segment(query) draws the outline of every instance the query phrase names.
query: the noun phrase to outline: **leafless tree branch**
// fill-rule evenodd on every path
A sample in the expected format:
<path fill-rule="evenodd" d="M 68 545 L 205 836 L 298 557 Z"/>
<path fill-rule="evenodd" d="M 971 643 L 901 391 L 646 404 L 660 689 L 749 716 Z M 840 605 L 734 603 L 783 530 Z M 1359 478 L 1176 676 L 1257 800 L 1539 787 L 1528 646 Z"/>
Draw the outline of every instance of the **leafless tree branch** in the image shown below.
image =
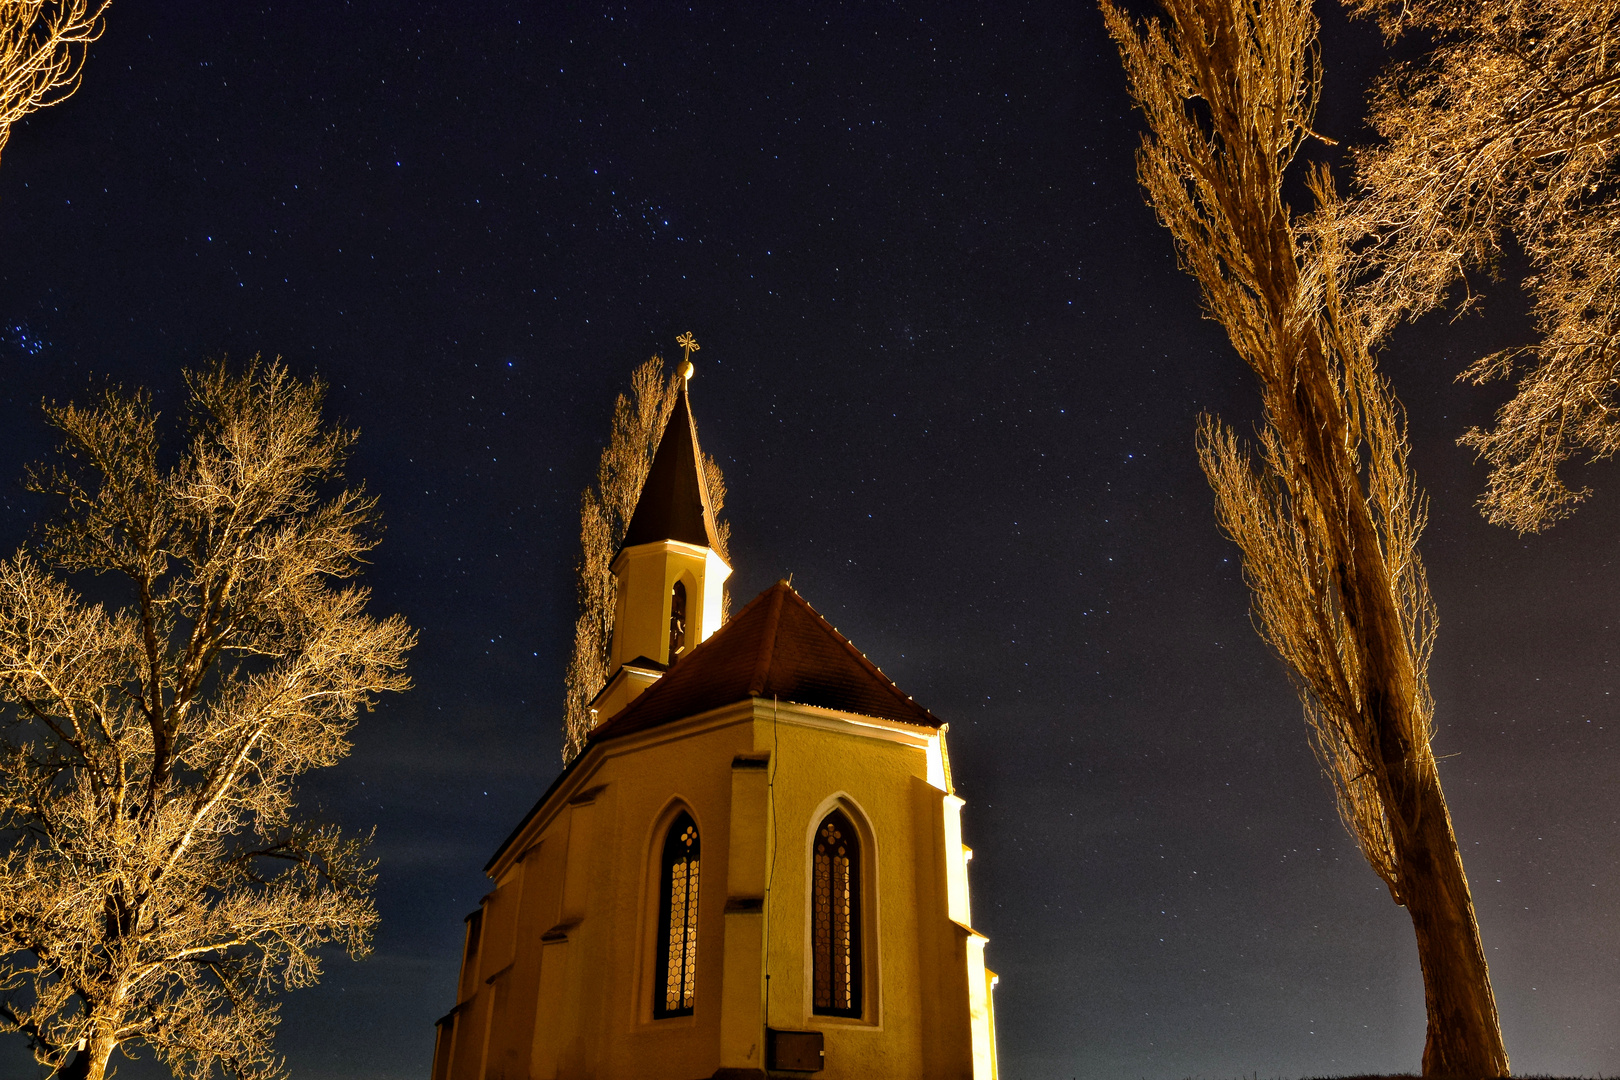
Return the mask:
<path fill-rule="evenodd" d="M 401 619 L 366 615 L 367 591 L 349 582 L 378 541 L 374 500 L 355 490 L 334 490 L 355 434 L 321 423 L 322 384 L 301 383 L 280 363 L 254 361 L 235 369 L 221 363 L 191 374 L 188 431 L 171 467 L 161 464 L 158 419 L 148 394 L 110 391 L 92 405 L 48 405 L 46 416 L 62 437 L 55 460 L 30 471 L 28 485 L 60 508 L 35 545 L 0 563 L 0 1028 L 27 1032 L 41 1063 L 62 1069 L 80 1046 L 86 1076 L 99 1080 L 115 1047 L 145 1044 L 178 1075 L 202 1080 L 221 1066 L 250 1079 L 281 1074 L 272 1046 L 277 990 L 315 982 L 328 945 L 364 956 L 376 918 L 366 840 L 296 819 L 292 785 L 302 773 L 340 761 L 359 712 L 409 685 L 402 666 L 415 635 Z M 83 570 L 126 586 L 122 605 L 90 603 L 67 580 Z"/>

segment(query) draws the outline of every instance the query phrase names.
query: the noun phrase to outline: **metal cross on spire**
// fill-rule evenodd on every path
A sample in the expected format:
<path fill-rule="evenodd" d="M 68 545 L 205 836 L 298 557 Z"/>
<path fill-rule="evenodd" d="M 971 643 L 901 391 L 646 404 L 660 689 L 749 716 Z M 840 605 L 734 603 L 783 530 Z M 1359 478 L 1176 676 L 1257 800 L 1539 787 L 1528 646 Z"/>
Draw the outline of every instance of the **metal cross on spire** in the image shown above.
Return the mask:
<path fill-rule="evenodd" d="M 684 378 L 689 380 L 693 374 L 694 368 L 690 360 L 691 352 L 699 351 L 700 347 L 691 332 L 686 332 L 677 336 L 676 343 L 684 349 L 682 373 Z"/>

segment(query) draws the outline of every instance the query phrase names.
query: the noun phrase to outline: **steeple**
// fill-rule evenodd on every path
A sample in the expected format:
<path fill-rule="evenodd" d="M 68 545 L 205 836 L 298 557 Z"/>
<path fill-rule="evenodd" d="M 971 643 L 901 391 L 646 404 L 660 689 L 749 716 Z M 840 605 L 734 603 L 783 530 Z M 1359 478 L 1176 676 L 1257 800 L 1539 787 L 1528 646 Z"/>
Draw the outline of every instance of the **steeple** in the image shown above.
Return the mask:
<path fill-rule="evenodd" d="M 691 414 L 687 389 L 691 366 L 687 364 L 678 397 L 656 452 L 623 542 L 623 548 L 666 540 L 673 540 L 718 550 L 715 521 L 708 494 L 695 426 Z"/>
<path fill-rule="evenodd" d="M 610 659 L 611 678 L 591 705 L 597 723 L 612 717 L 677 661 L 720 627 L 723 587 L 732 570 L 718 552 L 717 532 L 687 390 L 693 366 L 683 364 L 683 382 L 612 568 L 617 580 L 617 601 Z"/>

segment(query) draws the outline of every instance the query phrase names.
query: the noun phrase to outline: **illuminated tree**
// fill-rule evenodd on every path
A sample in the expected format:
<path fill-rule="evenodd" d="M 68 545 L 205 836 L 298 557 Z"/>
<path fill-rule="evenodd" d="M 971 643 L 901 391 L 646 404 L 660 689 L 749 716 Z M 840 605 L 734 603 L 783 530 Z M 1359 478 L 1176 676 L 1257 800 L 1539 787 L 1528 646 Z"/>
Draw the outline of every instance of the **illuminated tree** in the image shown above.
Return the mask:
<path fill-rule="evenodd" d="M 61 102 L 72 95 L 79 86 L 88 44 L 98 39 L 103 29 L 102 18 L 111 0 L 0 0 L 0 152 L 5 148 L 13 124 L 38 109 Z"/>
<path fill-rule="evenodd" d="M 616 398 L 609 441 L 599 459 L 596 482 L 581 493 L 581 557 L 576 569 L 578 605 L 572 657 L 565 674 L 564 763 L 570 761 L 582 751 L 593 724 L 589 705 L 613 673 L 608 670 L 616 609 L 617 584 L 612 569 L 652 463 L 652 459 L 680 391 L 682 373 L 667 375 L 662 357 L 656 355 L 639 366 L 631 376 L 631 398 L 621 394 Z M 702 460 L 722 558 L 728 559 L 729 524 L 718 519 L 727 493 L 721 468 L 707 453 Z M 687 333 L 678 338 L 687 358 L 699 347 Z"/>
<path fill-rule="evenodd" d="M 1416 61 L 1394 67 L 1374 88 L 1369 119 L 1384 141 L 1356 153 L 1356 200 L 1342 221 L 1357 242 L 1355 306 L 1375 334 L 1442 305 L 1460 280 L 1465 282 L 1461 307 L 1480 299 L 1464 275 L 1496 266 L 1507 237 L 1521 249 L 1531 271 L 1525 282 L 1538 334 L 1534 343 L 1482 357 L 1463 373 L 1473 383 L 1518 376 L 1517 393 L 1498 411 L 1493 428 L 1470 430 L 1463 438 L 1492 468 L 1482 507 L 1489 520 L 1525 532 L 1540 531 L 1565 515 L 1589 492 L 1567 486 L 1557 471 L 1570 457 L 1608 458 L 1620 448 L 1620 86 L 1620 0 L 1483 0 L 1474 4 L 1449 0 L 1346 0 L 1356 12 L 1376 14 L 1389 38 L 1414 31 L 1436 44 Z"/>
<path fill-rule="evenodd" d="M 1183 263 L 1200 283 L 1205 305 L 1259 381 L 1265 418 L 1256 455 L 1216 418 L 1203 417 L 1197 442 L 1201 463 L 1216 495 L 1218 521 L 1241 548 L 1259 631 L 1287 663 L 1301 696 L 1317 756 L 1334 783 L 1342 818 L 1413 924 L 1425 984 L 1428 1024 L 1424 1075 L 1505 1077 L 1509 1068 L 1471 898 L 1431 745 L 1433 706 L 1426 675 L 1436 618 L 1417 548 L 1426 508 L 1409 466 L 1402 410 L 1371 358 L 1367 327 L 1349 311 L 1339 290 L 1346 254 L 1328 175 L 1318 170 L 1309 183 L 1321 209 L 1311 231 L 1297 223 L 1282 196 L 1285 175 L 1310 133 L 1319 87 L 1316 22 L 1308 0 L 1162 0 L 1167 18 L 1139 25 L 1104 0 L 1103 11 L 1148 127 L 1138 159 L 1139 174 L 1160 220 L 1173 234 Z"/>
<path fill-rule="evenodd" d="M 150 394 L 110 391 L 89 407 L 51 405 L 45 413 L 62 438 L 55 460 L 31 471 L 28 486 L 56 501 L 61 512 L 0 571 L 0 1028 L 25 1034 L 37 1059 L 67 1075 L 100 1080 L 115 1049 L 147 1049 L 179 1076 L 274 1077 L 283 1071 L 273 1052 L 277 992 L 318 980 L 323 946 L 339 945 L 355 958 L 367 954 L 376 917 L 367 842 L 297 814 L 294 785 L 303 773 L 343 759 L 357 715 L 383 692 L 407 689 L 402 663 L 415 635 L 397 615 L 380 620 L 365 614 L 368 591 L 352 582 L 378 538 L 376 500 L 358 489 L 337 489 L 355 433 L 322 425 L 322 384 L 298 382 L 281 363 L 252 362 L 234 373 L 222 363 L 188 375 L 189 413 L 183 446 L 165 453 Z"/>

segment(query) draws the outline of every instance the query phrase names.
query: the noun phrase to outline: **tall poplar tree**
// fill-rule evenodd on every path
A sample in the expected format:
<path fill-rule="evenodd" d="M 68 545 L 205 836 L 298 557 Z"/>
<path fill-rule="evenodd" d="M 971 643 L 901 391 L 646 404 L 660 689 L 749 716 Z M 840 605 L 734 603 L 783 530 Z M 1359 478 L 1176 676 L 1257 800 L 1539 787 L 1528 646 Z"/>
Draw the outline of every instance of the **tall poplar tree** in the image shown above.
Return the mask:
<path fill-rule="evenodd" d="M 1425 1076 L 1505 1077 L 1508 1063 L 1471 897 L 1431 746 L 1434 706 L 1425 671 L 1434 639 L 1435 613 L 1417 546 L 1427 508 L 1408 463 L 1403 412 L 1370 353 L 1371 332 L 1339 291 L 1348 254 L 1330 179 L 1324 169 L 1309 178 L 1319 209 L 1308 229 L 1283 200 L 1284 177 L 1311 133 L 1320 82 L 1316 22 L 1308 0 L 1162 0 L 1165 17 L 1139 25 L 1105 0 L 1102 9 L 1148 129 L 1138 156 L 1139 175 L 1160 220 L 1172 233 L 1183 264 L 1199 282 L 1208 315 L 1222 326 L 1259 384 L 1265 417 L 1255 451 L 1216 418 L 1204 416 L 1198 434 L 1199 458 L 1215 493 L 1218 520 L 1242 551 L 1258 629 L 1288 665 L 1302 699 L 1316 753 L 1334 784 L 1342 817 L 1371 865 L 1412 919 L 1424 981 L 1428 1024 L 1422 1062 Z"/>

